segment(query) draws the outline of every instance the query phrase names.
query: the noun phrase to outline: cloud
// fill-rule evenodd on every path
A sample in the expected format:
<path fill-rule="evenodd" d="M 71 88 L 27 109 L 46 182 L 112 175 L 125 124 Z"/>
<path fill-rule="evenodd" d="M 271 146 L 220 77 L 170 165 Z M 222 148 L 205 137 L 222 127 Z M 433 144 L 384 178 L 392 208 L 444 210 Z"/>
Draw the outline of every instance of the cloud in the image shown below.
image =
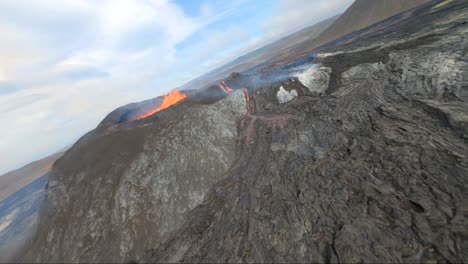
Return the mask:
<path fill-rule="evenodd" d="M 19 109 L 27 106 L 31 104 L 36 103 L 47 98 L 45 95 L 41 94 L 27 94 L 29 95 L 15 96 L 14 100 L 4 100 L 4 101 L 0 106 L 0 113 L 2 113 L 2 115 L 7 115 L 10 113 L 8 112 L 13 112 Z M 15 115 L 10 116 L 11 117 Z"/>
<path fill-rule="evenodd" d="M 36 40 L 35 34 L 9 25 L 4 25 L 0 24 L 0 32 L 3 32 L 0 36 L 0 81 L 7 81 L 13 79 L 20 78 L 21 72 L 33 64 L 38 64 L 45 60 L 44 51 L 41 47 L 30 45 L 32 43 Z"/>
<path fill-rule="evenodd" d="M 20 89 L 17 85 L 14 84 L 7 81 L 1 81 L 0 79 L 0 96 L 8 94 L 16 91 Z"/>

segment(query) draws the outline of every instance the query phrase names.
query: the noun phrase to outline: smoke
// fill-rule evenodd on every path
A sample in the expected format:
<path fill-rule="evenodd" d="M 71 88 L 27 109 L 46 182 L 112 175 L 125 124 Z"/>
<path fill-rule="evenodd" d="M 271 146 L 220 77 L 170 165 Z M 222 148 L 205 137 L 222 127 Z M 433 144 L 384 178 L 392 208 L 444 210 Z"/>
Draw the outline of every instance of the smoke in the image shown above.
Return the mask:
<path fill-rule="evenodd" d="M 233 72 L 223 80 L 213 81 L 213 84 L 197 90 L 185 90 L 183 91 L 175 90 L 167 95 L 144 101 L 127 105 L 115 110 L 104 119 L 101 125 L 120 123 L 126 123 L 145 118 L 155 114 L 160 111 L 173 106 L 181 101 L 188 101 L 195 104 L 204 104 L 213 103 L 225 97 L 234 91 L 248 88 L 250 91 L 270 86 L 275 83 L 290 82 L 299 82 L 308 88 L 307 84 L 314 83 L 314 79 L 316 75 L 310 73 L 317 73 L 316 69 L 320 69 L 319 65 L 313 63 L 316 57 L 315 55 L 301 59 L 297 62 L 283 66 L 273 67 L 265 65 L 248 70 L 241 73 Z M 324 83 L 323 78 L 319 78 L 320 84 Z"/>
<path fill-rule="evenodd" d="M 255 89 L 258 87 L 264 87 L 272 83 L 287 81 L 291 81 L 297 77 L 296 75 L 305 71 L 316 65 L 314 63 L 318 57 L 314 54 L 295 59 L 292 63 L 285 62 L 281 65 L 277 65 L 269 61 L 259 64 L 240 73 L 240 75 L 250 79 L 250 81 L 253 85 L 249 88 Z"/>

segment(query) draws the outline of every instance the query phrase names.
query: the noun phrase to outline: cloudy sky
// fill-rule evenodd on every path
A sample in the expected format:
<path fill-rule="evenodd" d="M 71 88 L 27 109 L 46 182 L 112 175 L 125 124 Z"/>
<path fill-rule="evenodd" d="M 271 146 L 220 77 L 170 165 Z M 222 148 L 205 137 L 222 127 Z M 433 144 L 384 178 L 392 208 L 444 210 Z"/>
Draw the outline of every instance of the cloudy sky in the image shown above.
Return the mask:
<path fill-rule="evenodd" d="M 0 174 L 51 154 L 73 143 L 86 132 L 94 128 L 106 114 L 121 105 L 161 95 L 224 63 L 281 37 L 344 11 L 354 0 L 111 0 L 0 0 L 0 124 Z"/>

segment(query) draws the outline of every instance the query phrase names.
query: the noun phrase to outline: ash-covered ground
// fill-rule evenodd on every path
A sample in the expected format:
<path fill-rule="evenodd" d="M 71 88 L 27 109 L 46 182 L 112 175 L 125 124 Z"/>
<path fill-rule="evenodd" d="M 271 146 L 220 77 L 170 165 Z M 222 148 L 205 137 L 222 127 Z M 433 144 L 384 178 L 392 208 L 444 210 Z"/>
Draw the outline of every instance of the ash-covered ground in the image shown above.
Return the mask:
<path fill-rule="evenodd" d="M 39 231 L 24 260 L 42 262 L 339 262 L 468 262 L 468 2 L 460 0 L 431 3 L 420 9 L 407 12 L 340 39 L 302 57 L 283 61 L 281 65 L 262 65 L 253 70 L 227 77 L 225 82 L 233 91 L 225 91 L 214 85 L 199 91 L 190 91 L 186 99 L 147 118 L 134 120 L 142 109 L 139 105 L 127 106 L 110 114 L 99 127 L 82 138 L 56 163 L 49 177 L 46 202 L 41 212 Z"/>

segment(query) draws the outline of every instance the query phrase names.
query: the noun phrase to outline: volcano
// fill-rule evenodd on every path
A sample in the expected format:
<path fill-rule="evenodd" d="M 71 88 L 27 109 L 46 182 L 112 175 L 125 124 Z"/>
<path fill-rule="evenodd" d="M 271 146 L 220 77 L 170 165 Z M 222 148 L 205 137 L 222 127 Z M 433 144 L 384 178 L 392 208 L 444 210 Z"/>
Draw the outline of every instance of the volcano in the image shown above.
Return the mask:
<path fill-rule="evenodd" d="M 395 15 L 310 50 L 298 50 L 279 59 L 214 80 L 197 90 L 179 90 L 185 97 L 168 105 L 163 97 L 121 107 L 108 115 L 97 128 L 81 138 L 56 162 L 48 176 L 47 195 L 41 211 L 37 233 L 23 260 L 29 262 L 164 262 L 319 262 L 342 263 L 360 262 L 379 263 L 468 262 L 468 106 L 468 2 L 461 0 L 431 2 Z"/>

